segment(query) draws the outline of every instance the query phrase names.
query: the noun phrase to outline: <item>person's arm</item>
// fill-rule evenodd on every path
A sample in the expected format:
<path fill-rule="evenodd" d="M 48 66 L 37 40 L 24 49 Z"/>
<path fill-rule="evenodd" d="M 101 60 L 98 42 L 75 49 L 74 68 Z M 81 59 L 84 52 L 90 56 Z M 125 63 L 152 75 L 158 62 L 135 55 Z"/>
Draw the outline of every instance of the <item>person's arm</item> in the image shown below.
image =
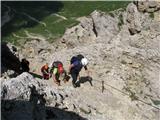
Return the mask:
<path fill-rule="evenodd" d="M 88 70 L 87 66 L 84 66 L 84 69 L 87 70 Z"/>
<path fill-rule="evenodd" d="M 70 73 L 72 67 L 74 67 L 74 64 L 72 64 L 69 66 L 68 73 Z"/>
<path fill-rule="evenodd" d="M 56 79 L 56 75 L 53 74 L 53 80 L 55 81 L 59 81 Z"/>
<path fill-rule="evenodd" d="M 46 74 L 50 74 L 46 71 L 48 70 L 44 70 L 42 71 Z"/>
<path fill-rule="evenodd" d="M 43 66 L 41 69 L 41 72 L 44 74 L 49 74 L 47 72 L 44 68 Z"/>
<path fill-rule="evenodd" d="M 49 73 L 50 77 L 52 77 L 53 69 L 51 68 L 49 68 Z"/>
<path fill-rule="evenodd" d="M 86 70 L 88 77 L 89 75 L 89 71 L 87 66 L 84 66 L 85 72 Z"/>
<path fill-rule="evenodd" d="M 58 70 L 59 69 L 55 68 L 53 70 L 53 77 L 54 81 L 59 81 L 56 79 L 56 75 L 58 71 Z"/>

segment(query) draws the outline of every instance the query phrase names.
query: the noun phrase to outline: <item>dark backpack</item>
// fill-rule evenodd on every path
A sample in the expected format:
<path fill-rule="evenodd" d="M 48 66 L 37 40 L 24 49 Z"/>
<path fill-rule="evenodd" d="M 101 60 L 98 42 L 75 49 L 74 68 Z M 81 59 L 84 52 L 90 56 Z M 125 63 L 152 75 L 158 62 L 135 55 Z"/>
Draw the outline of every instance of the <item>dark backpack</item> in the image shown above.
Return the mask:
<path fill-rule="evenodd" d="M 79 61 L 77 57 L 75 56 L 74 55 L 71 59 L 70 63 L 72 64 L 73 63 L 76 61 Z"/>
<path fill-rule="evenodd" d="M 58 72 L 61 73 L 59 72 L 64 70 L 63 67 L 63 63 L 59 61 L 55 61 L 54 63 L 53 61 L 52 67 L 50 71 L 50 73 L 52 73 L 54 69 L 54 68 L 58 68 Z"/>
<path fill-rule="evenodd" d="M 78 64 L 71 69 L 78 72 L 83 68 L 81 67 L 83 67 L 81 63 L 81 59 L 84 57 L 80 56 L 78 58 L 78 54 L 77 56 L 74 56 L 72 57 L 70 62 L 71 62 L 72 65 L 74 62 L 78 62 Z"/>
<path fill-rule="evenodd" d="M 84 59 L 84 56 L 80 54 L 76 56 L 74 56 L 72 57 L 70 63 L 71 61 L 71 64 L 76 61 L 80 62 L 82 59 L 83 57 Z"/>
<path fill-rule="evenodd" d="M 52 67 L 54 68 L 58 68 L 58 66 L 63 66 L 63 63 L 60 61 L 55 61 L 54 63 L 53 61 Z"/>

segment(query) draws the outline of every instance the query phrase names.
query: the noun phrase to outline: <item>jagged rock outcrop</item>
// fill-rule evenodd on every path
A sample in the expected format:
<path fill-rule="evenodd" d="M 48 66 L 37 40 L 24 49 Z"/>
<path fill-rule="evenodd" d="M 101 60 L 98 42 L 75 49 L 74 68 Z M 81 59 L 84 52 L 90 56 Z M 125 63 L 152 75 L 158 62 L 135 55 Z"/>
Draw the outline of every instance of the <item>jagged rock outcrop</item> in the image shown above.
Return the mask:
<path fill-rule="evenodd" d="M 118 23 L 118 19 L 117 19 L 105 14 L 106 13 L 94 11 L 91 15 L 92 20 L 94 28 L 93 26 L 93 30 L 95 31 L 95 35 L 98 37 L 99 35 L 101 38 L 101 39 L 105 36 L 113 36 L 117 34 L 119 30 L 117 25 Z"/>
<path fill-rule="evenodd" d="M 141 27 L 142 23 L 141 19 L 142 21 L 142 16 L 137 9 L 137 6 L 134 4 L 132 3 L 128 5 L 127 8 L 127 20 L 129 28 L 128 26 L 128 28 L 131 34 L 133 34 L 137 33 L 141 31 L 142 27 L 142 25 Z"/>
<path fill-rule="evenodd" d="M 83 45 L 92 43 L 100 42 L 105 40 L 106 42 L 110 39 L 112 38 L 118 33 L 119 29 L 117 25 L 118 23 L 118 18 L 114 18 L 110 16 L 107 15 L 103 12 L 93 11 L 95 12 L 91 13 L 90 17 L 85 17 L 78 19 L 80 20 L 80 24 L 72 28 L 67 30 L 64 35 L 62 39 L 62 42 L 67 45 L 65 46 L 68 48 L 73 48 L 77 46 L 78 45 Z M 108 36 L 107 38 L 104 36 Z"/>
<path fill-rule="evenodd" d="M 160 10 L 160 2 L 158 1 L 148 1 L 144 0 L 146 1 L 137 1 L 133 2 L 137 5 L 138 10 L 141 12 L 154 12 Z"/>
<path fill-rule="evenodd" d="M 87 44 L 94 42 L 94 41 L 96 38 L 96 37 L 95 33 L 93 29 L 95 29 L 93 25 L 92 19 L 90 18 L 84 17 L 80 19 L 80 23 L 81 21 L 80 25 L 78 25 L 69 29 L 67 29 L 63 37 L 61 42 L 66 45 L 64 46 L 68 48 L 73 48 L 77 46 L 78 45 L 82 45 L 86 43 L 89 43 Z"/>
<path fill-rule="evenodd" d="M 82 70 L 77 88 L 73 88 L 70 81 L 66 84 L 61 84 L 63 86 L 57 87 L 50 81 L 42 81 L 39 79 L 35 79 L 29 74 L 25 73 L 18 77 L 7 81 L 2 82 L 2 100 L 13 98 L 16 100 L 29 100 L 33 89 L 33 84 L 36 89 L 36 93 L 40 95 L 45 94 L 41 98 L 45 99 L 45 105 L 42 101 L 42 106 L 40 108 L 36 106 L 38 110 L 45 106 L 48 106 L 64 109 L 67 111 L 73 111 L 81 116 L 90 120 L 138 120 L 159 120 L 160 108 L 160 91 L 159 84 L 160 56 L 159 44 L 160 34 L 160 25 L 157 19 L 150 17 L 150 13 L 142 13 L 135 4 L 130 3 L 125 11 L 114 11 L 112 15 L 98 11 L 94 11 L 90 16 L 79 18 L 80 22 L 78 25 L 66 30 L 66 31 L 60 42 L 55 43 L 60 46 L 52 49 L 53 55 L 45 56 L 47 62 L 51 63 L 55 60 L 61 60 L 63 63 L 66 70 L 70 62 L 70 58 L 74 55 L 81 53 L 87 57 L 89 61 L 89 65 L 88 66 L 91 71 L 92 80 L 88 80 L 84 71 Z M 32 59 L 32 64 L 37 65 L 44 62 Z M 31 46 L 35 49 L 34 47 L 37 42 L 31 41 Z M 49 112 L 53 111 L 52 117 L 57 114 L 55 109 Z M 42 111 L 42 118 L 46 119 L 44 113 L 48 113 Z M 24 94 L 20 98 L 22 91 L 29 91 Z M 158 14 L 160 12 L 156 10 L 154 14 Z M 1 107 L 6 109 L 7 104 Z M 36 58 L 40 54 L 35 54 Z M 59 99 L 54 97 L 59 95 Z M 34 113 L 28 113 L 32 116 Z M 55 86 L 50 88 L 49 85 Z M 61 116 L 61 120 L 63 118 L 65 116 Z"/>
<path fill-rule="evenodd" d="M 68 97 L 66 93 L 62 91 L 59 91 L 53 87 L 49 87 L 46 82 L 39 79 L 34 79 L 31 74 L 26 73 L 22 74 L 16 78 L 11 79 L 6 81 L 2 81 L 1 88 L 1 96 L 2 104 L 1 108 L 2 114 L 2 120 L 11 120 L 9 119 L 15 120 L 19 119 L 28 120 L 44 120 L 48 119 L 65 120 L 80 120 L 78 119 L 86 120 L 86 119 L 73 112 L 65 111 L 62 109 L 67 109 L 63 105 L 63 100 Z"/>

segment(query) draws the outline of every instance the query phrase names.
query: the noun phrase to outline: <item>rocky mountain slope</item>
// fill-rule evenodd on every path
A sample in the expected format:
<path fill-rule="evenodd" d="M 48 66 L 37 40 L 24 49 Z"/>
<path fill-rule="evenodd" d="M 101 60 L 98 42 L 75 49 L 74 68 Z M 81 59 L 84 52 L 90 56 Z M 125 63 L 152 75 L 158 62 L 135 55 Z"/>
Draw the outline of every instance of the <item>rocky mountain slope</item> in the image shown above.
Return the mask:
<path fill-rule="evenodd" d="M 30 61 L 30 67 L 32 73 L 40 74 L 40 67 L 46 62 L 52 63 L 53 60 L 61 60 L 63 63 L 65 68 L 67 69 L 70 59 L 72 56 L 80 53 L 85 55 L 89 60 L 89 68 L 91 72 L 92 81 L 88 80 L 84 71 L 81 72 L 81 77 L 79 81 L 79 87 L 73 88 L 71 84 L 71 80 L 67 83 L 59 87 L 54 84 L 52 80 L 46 81 L 33 77 L 28 73 L 24 73 L 12 79 L 8 78 L 6 79 L 8 72 L 3 65 L 4 70 L 1 87 L 2 111 L 2 119 L 6 120 L 15 119 L 34 119 L 43 120 L 47 119 L 60 120 L 79 120 L 83 119 L 94 120 L 159 120 L 160 116 L 160 90 L 159 86 L 160 82 L 159 76 L 160 64 L 160 51 L 159 47 L 160 33 L 160 4 L 157 2 L 135 2 L 130 4 L 129 4 L 125 11 L 120 9 L 107 14 L 100 11 L 95 11 L 90 14 L 90 16 L 79 18 L 80 24 L 71 28 L 67 29 L 63 37 L 53 44 L 49 44 L 45 39 L 39 36 L 35 39 L 24 44 L 23 48 L 15 48 L 18 50 L 14 51 L 12 45 L 8 45 L 12 53 L 20 59 L 24 57 Z M 4 61 L 8 58 L 4 54 Z"/>

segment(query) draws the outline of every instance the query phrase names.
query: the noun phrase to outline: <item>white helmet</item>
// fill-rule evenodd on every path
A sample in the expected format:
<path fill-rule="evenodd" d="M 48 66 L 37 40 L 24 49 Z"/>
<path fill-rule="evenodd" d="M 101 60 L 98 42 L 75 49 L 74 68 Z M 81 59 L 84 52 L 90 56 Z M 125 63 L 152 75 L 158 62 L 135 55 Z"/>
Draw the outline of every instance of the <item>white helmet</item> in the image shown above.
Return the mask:
<path fill-rule="evenodd" d="M 83 66 L 86 66 L 88 64 L 88 60 L 86 58 L 82 58 L 81 62 Z"/>

